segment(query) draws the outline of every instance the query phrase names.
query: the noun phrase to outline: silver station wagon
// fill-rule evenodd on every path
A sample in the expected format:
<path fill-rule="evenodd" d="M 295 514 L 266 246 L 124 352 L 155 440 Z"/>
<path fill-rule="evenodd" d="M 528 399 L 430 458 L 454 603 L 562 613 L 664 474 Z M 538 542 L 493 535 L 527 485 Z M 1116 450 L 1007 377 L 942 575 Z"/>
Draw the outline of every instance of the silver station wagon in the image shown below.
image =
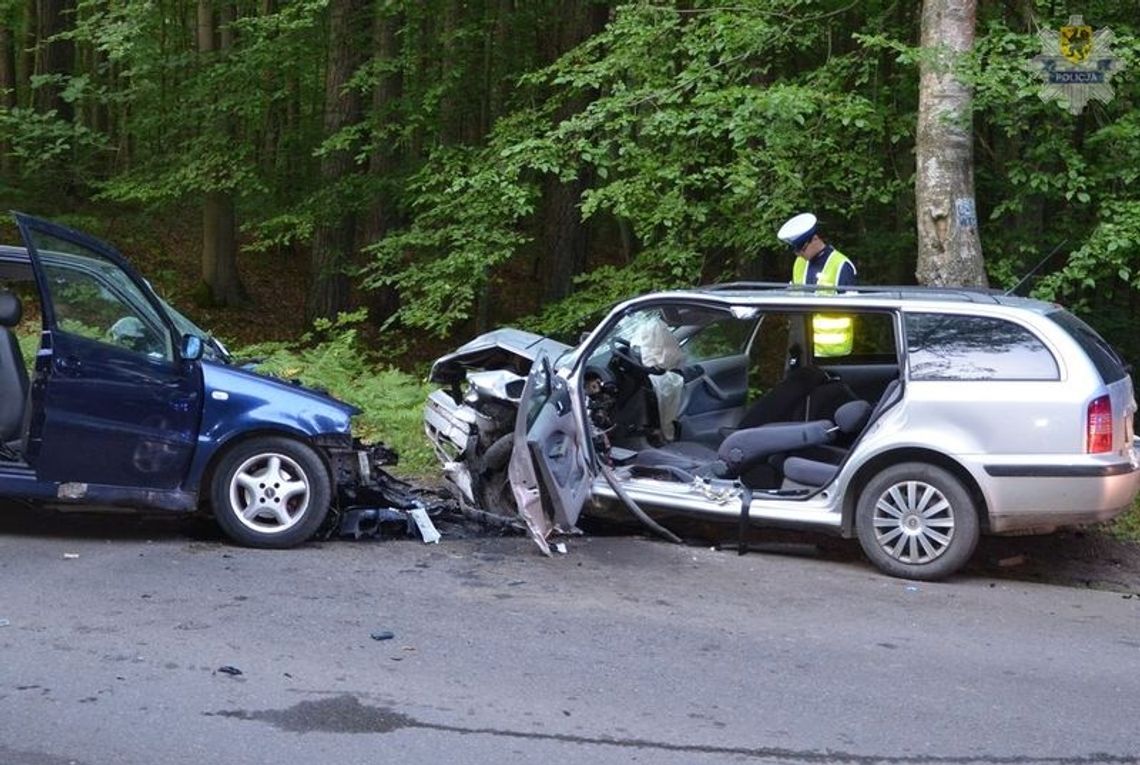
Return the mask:
<path fill-rule="evenodd" d="M 618 305 L 576 348 L 510 328 L 479 337 L 434 363 L 431 378 L 443 386 L 428 399 L 424 423 L 450 483 L 469 511 L 517 519 L 546 553 L 552 534 L 573 531 L 584 508 L 618 502 L 660 532 L 669 514 L 716 516 L 738 523 L 741 536 L 752 525 L 826 530 L 859 541 L 868 558 L 888 575 L 927 580 L 947 577 L 969 561 L 981 534 L 1037 533 L 1110 519 L 1130 507 L 1140 487 L 1140 465 L 1133 437 L 1134 393 L 1126 364 L 1091 327 L 1057 305 L 988 291 L 861 286 L 841 293 L 763 283 L 740 283 L 648 295 Z"/>

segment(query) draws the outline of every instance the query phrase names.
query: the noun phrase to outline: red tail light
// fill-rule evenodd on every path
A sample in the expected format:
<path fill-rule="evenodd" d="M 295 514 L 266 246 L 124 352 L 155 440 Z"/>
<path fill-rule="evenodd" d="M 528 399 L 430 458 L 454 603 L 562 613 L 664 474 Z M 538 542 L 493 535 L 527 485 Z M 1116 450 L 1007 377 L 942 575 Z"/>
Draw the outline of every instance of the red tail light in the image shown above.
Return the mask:
<path fill-rule="evenodd" d="M 1105 395 L 1095 399 L 1088 405 L 1086 427 L 1086 453 L 1103 453 L 1112 451 L 1113 435 L 1112 410 L 1110 397 Z"/>

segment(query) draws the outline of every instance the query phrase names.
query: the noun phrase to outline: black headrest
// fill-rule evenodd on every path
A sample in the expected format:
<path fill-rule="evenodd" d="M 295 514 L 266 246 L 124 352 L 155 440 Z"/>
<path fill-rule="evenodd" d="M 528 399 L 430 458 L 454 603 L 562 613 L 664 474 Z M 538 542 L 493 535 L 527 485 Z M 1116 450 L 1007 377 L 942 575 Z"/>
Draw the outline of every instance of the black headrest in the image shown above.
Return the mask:
<path fill-rule="evenodd" d="M 13 327 L 19 323 L 22 317 L 22 307 L 19 299 L 12 293 L 5 291 L 0 291 L 0 326 Z"/>
<path fill-rule="evenodd" d="M 834 421 L 841 431 L 848 434 L 855 433 L 862 429 L 868 420 L 873 407 L 865 400 L 855 400 L 844 404 L 837 409 L 834 416 Z"/>

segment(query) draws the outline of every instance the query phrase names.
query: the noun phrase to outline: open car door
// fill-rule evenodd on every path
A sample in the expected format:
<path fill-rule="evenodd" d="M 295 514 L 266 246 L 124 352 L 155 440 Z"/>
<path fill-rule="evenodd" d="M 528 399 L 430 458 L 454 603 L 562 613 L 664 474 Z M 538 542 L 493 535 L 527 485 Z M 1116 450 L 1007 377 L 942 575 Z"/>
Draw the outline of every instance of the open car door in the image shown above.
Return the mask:
<path fill-rule="evenodd" d="M 553 531 L 568 531 L 573 528 L 591 491 L 592 476 L 584 449 L 584 439 L 579 420 L 575 417 L 571 393 L 566 380 L 553 373 L 549 358 L 543 351 L 535 360 L 520 400 L 514 436 L 514 444 L 508 474 L 519 511 L 532 537 L 545 554 L 550 555 L 547 539 Z"/>
<path fill-rule="evenodd" d="M 80 492 L 87 483 L 157 490 L 174 490 L 181 486 L 196 445 L 201 408 L 201 373 L 196 364 L 184 362 L 179 356 L 175 331 L 155 294 L 112 247 L 80 232 L 28 216 L 15 215 L 40 292 L 44 331 L 32 383 L 27 458 L 40 480 L 65 483 Z"/>

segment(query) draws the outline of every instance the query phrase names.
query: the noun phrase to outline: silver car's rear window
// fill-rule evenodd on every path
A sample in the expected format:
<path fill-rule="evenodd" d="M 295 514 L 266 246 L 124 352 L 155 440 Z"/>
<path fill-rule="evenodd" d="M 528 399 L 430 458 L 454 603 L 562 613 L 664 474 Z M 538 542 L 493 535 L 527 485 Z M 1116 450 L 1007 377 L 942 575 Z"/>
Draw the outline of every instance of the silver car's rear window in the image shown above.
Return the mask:
<path fill-rule="evenodd" d="M 1100 335 L 1081 319 L 1064 310 L 1059 310 L 1046 315 L 1063 329 L 1080 345 L 1094 365 L 1106 385 L 1121 379 L 1127 375 L 1127 367 L 1116 352 Z"/>
<path fill-rule="evenodd" d="M 1018 324 L 998 318 L 952 314 L 926 313 L 907 313 L 905 319 L 908 360 L 911 380 L 1059 380 L 1059 368 L 1051 352 L 1033 333 Z"/>

